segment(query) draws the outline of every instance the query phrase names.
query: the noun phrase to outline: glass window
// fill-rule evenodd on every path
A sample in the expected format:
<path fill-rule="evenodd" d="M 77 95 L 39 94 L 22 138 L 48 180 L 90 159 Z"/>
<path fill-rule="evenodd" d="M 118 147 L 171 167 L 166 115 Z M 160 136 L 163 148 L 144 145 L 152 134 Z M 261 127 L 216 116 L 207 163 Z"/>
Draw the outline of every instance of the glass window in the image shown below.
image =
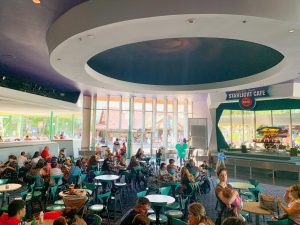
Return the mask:
<path fill-rule="evenodd" d="M 121 120 L 121 129 L 129 129 L 129 111 L 122 111 Z"/>
<path fill-rule="evenodd" d="M 178 102 L 178 113 L 184 113 L 184 103 L 182 102 Z"/>
<path fill-rule="evenodd" d="M 102 129 L 106 129 L 107 125 L 106 127 L 107 111 L 108 110 L 96 110 L 96 129 L 98 130 Z"/>
<path fill-rule="evenodd" d="M 168 112 L 173 112 L 174 108 L 173 104 L 173 100 L 168 100 L 167 108 Z"/>
<path fill-rule="evenodd" d="M 177 125 L 178 135 L 178 141 L 183 140 L 184 136 L 184 113 L 182 112 L 183 113 L 178 113 L 178 121 Z"/>
<path fill-rule="evenodd" d="M 143 120 L 142 115 L 142 111 L 134 111 L 133 122 L 133 129 L 138 129 L 136 130 L 142 129 L 142 118 Z"/>
<path fill-rule="evenodd" d="M 109 124 L 108 125 L 109 129 L 120 129 L 119 125 L 120 117 L 120 111 L 118 110 L 109 110 L 109 122 L 108 122 Z"/>
<path fill-rule="evenodd" d="M 106 97 L 97 97 L 96 109 L 107 109 L 107 104 L 108 98 Z"/>
<path fill-rule="evenodd" d="M 293 146 L 300 146 L 300 109 L 293 109 L 291 110 L 292 122 L 292 134 Z"/>
<path fill-rule="evenodd" d="M 232 110 L 232 147 L 235 148 L 240 148 L 242 143 L 243 143 L 243 111 L 239 110 Z"/>
<path fill-rule="evenodd" d="M 271 111 L 255 111 L 256 125 L 256 130 L 265 126 L 272 126 Z M 260 139 L 264 137 L 263 136 L 261 133 L 256 132 L 256 138 Z"/>
<path fill-rule="evenodd" d="M 190 102 L 189 100 L 188 105 L 188 112 L 189 114 L 193 114 L 193 102 Z"/>
<path fill-rule="evenodd" d="M 285 134 L 285 136 L 283 136 L 283 134 L 276 136 L 275 134 L 273 137 L 274 139 L 278 139 L 282 145 L 288 146 L 287 145 L 291 146 L 291 141 L 289 129 L 290 119 L 290 111 L 288 110 L 272 110 L 273 122 L 273 126 L 281 128 L 281 129 L 286 131 Z"/>
<path fill-rule="evenodd" d="M 142 111 L 143 107 L 143 103 L 144 99 L 142 98 L 134 98 L 134 111 Z"/>
<path fill-rule="evenodd" d="M 222 135 L 223 135 L 226 142 L 229 146 L 231 143 L 231 110 L 223 110 L 222 114 L 219 121 L 218 126 L 221 131 Z"/>
<path fill-rule="evenodd" d="M 244 142 L 248 149 L 249 147 L 253 148 L 254 147 L 253 143 L 253 139 L 255 138 L 254 134 L 255 136 L 254 118 L 254 111 L 244 111 Z"/>
<path fill-rule="evenodd" d="M 162 100 L 157 100 L 157 112 L 163 112 L 164 110 L 164 104 Z"/>
<path fill-rule="evenodd" d="M 115 110 L 120 110 L 120 103 L 121 99 L 120 97 L 116 97 L 110 96 L 109 101 L 109 109 L 112 110 L 110 109 Z"/>
<path fill-rule="evenodd" d="M 129 110 L 129 98 L 126 98 L 122 97 L 122 110 Z"/>
<path fill-rule="evenodd" d="M 76 138 L 80 139 L 82 134 L 82 128 L 83 130 L 82 123 L 82 114 L 80 113 L 76 114 L 74 114 L 74 138 Z"/>
<path fill-rule="evenodd" d="M 174 138 L 173 135 L 174 137 L 173 130 L 173 113 L 168 113 L 167 116 L 167 132 L 168 132 L 167 136 L 168 146 L 173 146 L 173 145 L 174 141 L 173 143 Z"/>
<path fill-rule="evenodd" d="M 152 104 L 152 99 L 146 99 L 145 107 L 145 111 L 152 111 L 152 106 L 153 102 Z"/>
<path fill-rule="evenodd" d="M 152 112 L 145 112 L 145 129 L 151 130 L 152 128 Z"/>

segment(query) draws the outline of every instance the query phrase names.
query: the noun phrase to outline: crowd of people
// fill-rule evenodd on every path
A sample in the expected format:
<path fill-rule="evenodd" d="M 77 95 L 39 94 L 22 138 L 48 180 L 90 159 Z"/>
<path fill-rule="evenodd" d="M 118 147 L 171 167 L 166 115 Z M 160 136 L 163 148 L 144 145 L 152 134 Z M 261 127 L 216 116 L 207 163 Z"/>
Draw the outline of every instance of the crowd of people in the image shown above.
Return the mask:
<path fill-rule="evenodd" d="M 7 162 L 0 164 L 0 174 L 1 178 L 15 179 L 16 173 L 23 182 L 28 183 L 32 182 L 31 177 L 40 176 L 43 180 L 45 191 L 54 184 L 73 184 L 77 185 L 76 176 L 83 174 L 87 174 L 86 182 L 94 182 L 95 170 L 99 171 L 103 174 L 116 174 L 121 175 L 125 173 L 131 174 L 140 171 L 138 180 L 135 176 L 137 182 L 144 183 L 144 187 L 141 190 L 153 191 L 165 186 L 169 183 L 178 183 L 175 190 L 176 196 L 182 199 L 186 196 L 190 196 L 189 204 L 187 208 L 187 225 L 225 225 L 232 224 L 243 225 L 247 224 L 244 217 L 241 214 L 241 208 L 242 200 L 238 193 L 228 182 L 227 169 L 222 166 L 218 168 L 216 175 L 219 181 L 214 190 L 220 209 L 218 218 L 215 224 L 209 217 L 204 206 L 195 196 L 191 196 L 196 183 L 204 186 L 206 181 L 210 187 L 208 179 L 211 175 L 211 166 L 205 161 L 197 167 L 193 159 L 187 160 L 183 166 L 177 166 L 175 159 L 169 159 L 168 163 L 162 162 L 162 154 L 159 150 L 156 154 L 156 162 L 160 162 L 159 167 L 154 166 L 154 170 L 149 172 L 151 169 L 151 164 L 145 155 L 142 148 L 138 149 L 135 155 L 131 156 L 128 165 L 126 158 L 126 145 L 121 146 L 116 142 L 112 153 L 108 147 L 103 153 L 97 153 L 88 158 L 83 157 L 76 160 L 65 156 L 64 149 L 59 150 L 58 156 L 51 155 L 48 147 L 45 147 L 41 153 L 36 151 L 30 159 L 24 151 L 18 157 L 10 155 Z M 296 184 L 287 189 L 284 198 L 287 205 L 278 198 L 278 203 L 284 214 L 274 219 L 288 219 L 296 224 L 300 222 L 300 185 Z M 147 216 L 151 204 L 148 198 L 143 197 L 139 197 L 135 206 L 120 222 L 121 225 L 130 224 L 140 225 L 145 224 L 151 224 Z M 21 200 L 15 200 L 10 203 L 8 213 L 4 213 L 0 218 L 0 225 L 17 224 L 22 224 L 21 220 L 25 215 L 25 203 Z M 78 216 L 75 209 L 66 208 L 61 214 L 55 214 L 55 220 L 54 224 L 71 224 L 84 225 L 87 223 L 83 219 Z M 50 177 L 58 175 L 62 176 L 61 183 L 58 183 Z M 205 194 L 205 189 L 200 188 L 201 194 Z M 125 176 L 126 183 L 133 181 L 127 180 L 129 176 Z M 226 215 L 222 214 L 226 211 Z"/>

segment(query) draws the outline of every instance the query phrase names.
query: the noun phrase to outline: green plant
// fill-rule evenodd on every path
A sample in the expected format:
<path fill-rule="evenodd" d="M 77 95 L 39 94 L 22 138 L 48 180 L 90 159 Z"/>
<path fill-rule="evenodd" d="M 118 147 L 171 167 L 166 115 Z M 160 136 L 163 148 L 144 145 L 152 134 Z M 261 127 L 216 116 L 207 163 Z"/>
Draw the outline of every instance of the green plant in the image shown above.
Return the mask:
<path fill-rule="evenodd" d="M 290 151 L 290 156 L 297 156 L 297 149 L 295 148 L 291 148 Z"/>

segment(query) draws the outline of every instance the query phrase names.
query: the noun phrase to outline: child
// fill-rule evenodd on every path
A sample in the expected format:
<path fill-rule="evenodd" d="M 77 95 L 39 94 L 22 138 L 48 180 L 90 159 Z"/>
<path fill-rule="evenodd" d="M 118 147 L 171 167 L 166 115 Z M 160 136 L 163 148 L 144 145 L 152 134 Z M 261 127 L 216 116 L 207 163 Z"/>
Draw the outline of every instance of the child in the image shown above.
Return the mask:
<path fill-rule="evenodd" d="M 230 200 L 235 197 L 234 201 L 232 202 L 230 206 L 232 207 L 234 215 L 237 217 L 241 218 L 244 222 L 245 220 L 245 219 L 240 213 L 241 206 L 242 202 L 242 200 L 239 195 L 237 191 L 233 189 L 228 188 L 224 188 L 223 187 L 222 192 L 223 197 L 229 200 Z"/>

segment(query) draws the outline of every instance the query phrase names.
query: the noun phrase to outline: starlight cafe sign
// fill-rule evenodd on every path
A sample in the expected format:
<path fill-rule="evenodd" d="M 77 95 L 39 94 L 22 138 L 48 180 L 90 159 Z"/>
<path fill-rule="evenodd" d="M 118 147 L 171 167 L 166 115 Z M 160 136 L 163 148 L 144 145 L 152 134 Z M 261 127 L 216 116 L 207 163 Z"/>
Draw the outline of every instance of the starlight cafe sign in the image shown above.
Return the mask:
<path fill-rule="evenodd" d="M 256 100 L 254 99 L 261 97 L 268 97 L 269 95 L 268 91 L 268 87 L 261 87 L 257 88 L 243 90 L 226 92 L 226 100 L 239 100 L 239 104 L 242 109 L 246 109 L 250 110 L 255 108 L 256 102 Z"/>

